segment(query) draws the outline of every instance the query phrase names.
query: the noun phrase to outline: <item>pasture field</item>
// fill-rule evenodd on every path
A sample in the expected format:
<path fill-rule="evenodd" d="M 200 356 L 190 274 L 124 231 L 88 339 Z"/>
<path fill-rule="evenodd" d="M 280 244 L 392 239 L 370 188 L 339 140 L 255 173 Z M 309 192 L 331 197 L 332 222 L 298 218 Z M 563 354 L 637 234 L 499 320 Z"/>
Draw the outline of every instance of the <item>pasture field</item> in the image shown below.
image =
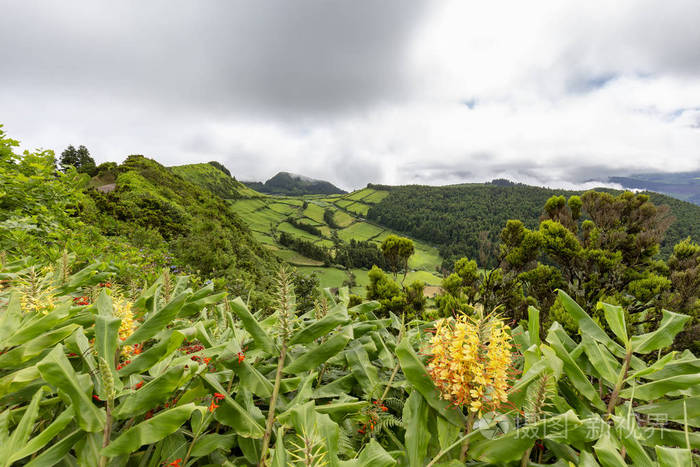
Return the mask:
<path fill-rule="evenodd" d="M 378 245 L 388 236 L 396 232 L 359 219 L 365 216 L 371 205 L 382 200 L 389 192 L 365 188 L 349 194 L 299 197 L 270 196 L 232 201 L 235 210 L 251 228 L 254 237 L 282 259 L 298 267 L 300 271 L 315 271 L 320 276 L 322 287 L 338 287 L 350 278 L 349 273 L 355 273 L 356 286 L 352 287 L 352 292 L 364 297 L 366 293 L 365 287 L 368 283 L 367 270 L 355 269 L 348 271 L 333 267 L 324 267 L 322 262 L 308 258 L 299 253 L 279 244 L 277 238 L 281 232 L 287 232 L 296 238 L 311 242 L 333 253 L 336 242 L 346 243 L 353 239 L 359 241 L 370 241 Z M 409 260 L 410 271 L 407 276 L 406 284 L 420 279 L 427 285 L 440 285 L 442 279 L 435 274 L 436 268 L 442 261 L 436 248 L 414 239 L 415 254 Z M 312 225 L 320 230 L 322 236 L 315 235 L 292 225 L 286 220 L 291 217 L 301 224 Z M 324 222 L 324 213 L 326 209 L 333 209 L 334 219 L 339 228 L 332 228 Z M 301 209 L 305 202 L 307 208 Z"/>
<path fill-rule="evenodd" d="M 347 272 L 341 269 L 330 267 L 322 267 L 298 266 L 297 270 L 306 274 L 316 273 L 319 278 L 321 288 L 331 287 L 329 288 L 341 287 L 343 283 L 348 277 Z"/>
<path fill-rule="evenodd" d="M 338 235 L 343 241 L 348 242 L 353 239 L 360 241 L 366 241 L 381 234 L 384 230 L 381 228 L 366 222 L 356 222 L 348 227 L 339 231 Z"/>
<path fill-rule="evenodd" d="M 325 224 L 324 220 L 324 216 L 325 208 L 319 205 L 314 202 L 310 202 L 305 210 L 304 209 L 303 215 L 321 224 Z"/>
<path fill-rule="evenodd" d="M 366 216 L 367 212 L 368 212 L 370 207 L 369 205 L 358 202 L 355 202 L 350 205 L 346 207 L 346 210 L 360 216 Z"/>
<path fill-rule="evenodd" d="M 389 192 L 385 191 L 379 191 L 371 190 L 374 191 L 367 196 L 362 198 L 361 197 L 362 202 L 371 204 L 375 204 L 381 202 L 387 195 L 388 197 Z"/>
<path fill-rule="evenodd" d="M 356 219 L 351 216 L 343 211 L 337 210 L 334 215 L 334 221 L 339 227 L 344 228 L 352 224 Z"/>
<path fill-rule="evenodd" d="M 312 234 L 297 228 L 287 222 L 282 222 L 277 226 L 277 230 L 282 232 L 286 232 L 291 234 L 297 237 L 314 242 L 321 237 L 316 236 Z"/>

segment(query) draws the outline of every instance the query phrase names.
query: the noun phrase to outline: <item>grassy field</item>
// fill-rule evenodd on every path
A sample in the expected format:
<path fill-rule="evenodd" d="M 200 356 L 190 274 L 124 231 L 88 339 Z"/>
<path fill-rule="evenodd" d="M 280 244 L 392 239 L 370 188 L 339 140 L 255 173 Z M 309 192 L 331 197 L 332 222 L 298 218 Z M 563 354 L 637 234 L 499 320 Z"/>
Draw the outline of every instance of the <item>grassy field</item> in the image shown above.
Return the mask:
<path fill-rule="evenodd" d="M 368 283 L 367 270 L 358 269 L 347 271 L 333 267 L 323 267 L 321 262 L 308 258 L 279 244 L 276 237 L 282 232 L 286 232 L 298 238 L 309 241 L 332 251 L 335 245 L 334 241 L 348 242 L 352 240 L 364 241 L 368 240 L 378 244 L 394 232 L 361 219 L 373 204 L 382 200 L 389 192 L 365 188 L 345 195 L 296 197 L 276 196 L 269 196 L 231 201 L 235 210 L 251 228 L 254 237 L 282 259 L 298 267 L 300 271 L 318 273 L 322 287 L 338 287 L 350 278 L 349 271 L 355 274 L 356 286 L 351 289 L 353 293 L 365 296 L 365 287 Z M 412 271 L 407 275 L 406 283 L 421 279 L 426 285 L 439 285 L 442 279 L 435 275 L 436 268 L 442 261 L 436 248 L 414 239 L 415 253 L 409 260 L 409 267 Z M 322 236 L 318 236 L 295 227 L 287 221 L 290 217 L 301 223 L 312 225 L 320 229 Z M 339 227 L 332 228 L 324 222 L 324 211 L 329 208 L 334 211 L 334 221 Z M 305 202 L 307 208 L 301 209 Z"/>
<path fill-rule="evenodd" d="M 348 242 L 352 239 L 360 241 L 366 241 L 381 234 L 384 230 L 381 228 L 365 222 L 356 222 L 348 227 L 339 231 L 338 235 L 343 241 Z"/>

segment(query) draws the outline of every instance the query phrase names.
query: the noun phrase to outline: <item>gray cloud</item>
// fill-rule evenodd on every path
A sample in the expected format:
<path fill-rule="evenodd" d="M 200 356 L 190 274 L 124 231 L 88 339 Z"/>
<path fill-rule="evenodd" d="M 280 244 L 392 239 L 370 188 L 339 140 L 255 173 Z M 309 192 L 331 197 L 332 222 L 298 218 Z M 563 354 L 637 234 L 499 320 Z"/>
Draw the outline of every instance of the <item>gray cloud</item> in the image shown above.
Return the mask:
<path fill-rule="evenodd" d="M 3 1 L 3 14 L 0 20 L 0 41 L 4 44 L 3 67 L 12 72 L 0 74 L 0 85 L 21 88 L 49 88 L 53 92 L 78 92 L 82 97 L 98 92 L 176 109 L 189 108 L 277 117 L 282 113 L 338 111 L 400 96 L 406 85 L 403 68 L 408 40 L 425 8 L 422 1 L 345 2 L 341 1 L 279 0 L 261 2 L 227 1 L 190 2 L 161 0 L 153 2 L 129 1 L 97 4 L 89 1 L 73 1 L 65 3 Z"/>
<path fill-rule="evenodd" d="M 633 172 L 663 170 L 698 170 L 700 139 L 700 29 L 696 26 L 700 5 L 696 0 L 545 1 L 536 3 L 393 0 L 370 2 L 294 0 L 193 2 L 181 0 L 101 2 L 74 0 L 60 2 L 0 0 L 0 120 L 9 134 L 31 147 L 63 148 L 69 144 L 86 144 L 98 162 L 123 159 L 127 154 L 142 153 L 169 165 L 218 159 L 239 178 L 264 180 L 282 169 L 329 180 L 349 190 L 370 182 L 439 184 L 482 181 L 500 177 L 542 185 L 579 183 Z"/>

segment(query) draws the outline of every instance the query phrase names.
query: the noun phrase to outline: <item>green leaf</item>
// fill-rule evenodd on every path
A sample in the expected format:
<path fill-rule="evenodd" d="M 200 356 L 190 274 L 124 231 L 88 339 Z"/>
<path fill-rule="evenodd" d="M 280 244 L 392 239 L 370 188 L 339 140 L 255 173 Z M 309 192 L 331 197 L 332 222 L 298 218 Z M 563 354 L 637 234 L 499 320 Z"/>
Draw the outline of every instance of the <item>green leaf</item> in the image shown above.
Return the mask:
<path fill-rule="evenodd" d="M 8 340 L 9 336 L 15 333 L 20 326 L 22 314 L 20 304 L 20 295 L 18 291 L 13 291 L 10 296 L 9 301 L 5 310 L 0 316 L 0 341 L 4 347 L 9 347 Z"/>
<path fill-rule="evenodd" d="M 680 424 L 684 424 L 684 402 L 687 408 L 688 425 L 693 427 L 700 428 L 700 396 L 696 396 L 673 400 L 664 400 L 641 406 L 635 407 L 635 412 L 648 415 L 652 418 L 660 417 L 664 421 L 669 420 Z"/>
<path fill-rule="evenodd" d="M 625 320 L 625 315 L 622 307 L 616 306 L 601 302 L 598 304 L 598 308 L 603 308 L 605 317 L 608 324 L 613 332 L 624 345 L 627 345 L 628 339 Z"/>
<path fill-rule="evenodd" d="M 233 428 L 236 433 L 241 436 L 247 438 L 262 438 L 264 433 L 264 428 L 258 424 L 248 411 L 230 397 L 214 375 L 208 373 L 201 375 L 202 381 L 214 391 L 227 396 L 221 401 L 220 406 L 214 413 L 214 418 L 221 423 Z"/>
<path fill-rule="evenodd" d="M 73 333 L 80 326 L 76 324 L 69 324 L 41 335 L 5 353 L 0 356 L 0 368 L 7 369 L 11 369 L 20 367 L 26 362 L 41 355 L 45 351 L 51 347 L 62 341 Z"/>
<path fill-rule="evenodd" d="M 227 362 L 227 367 L 232 368 L 235 373 L 239 376 L 240 385 L 246 388 L 259 397 L 265 398 L 271 396 L 273 391 L 273 384 L 263 375 L 256 369 L 246 361 L 240 363 L 236 360 Z"/>
<path fill-rule="evenodd" d="M 429 405 L 436 410 L 438 414 L 457 426 L 461 427 L 465 426 L 466 420 L 461 411 L 455 407 L 450 405 L 448 401 L 440 398 L 440 395 L 425 367 L 418 357 L 413 349 L 410 345 L 408 339 L 404 338 L 396 348 L 396 355 L 399 360 L 403 373 L 408 381 L 424 398 Z"/>
<path fill-rule="evenodd" d="M 646 452 L 639 440 L 643 438 L 641 431 L 637 424 L 635 415 L 629 416 L 612 416 L 615 426 L 617 435 L 635 465 L 653 465 L 653 462 Z M 627 406 L 622 412 L 629 410 L 629 403 Z"/>
<path fill-rule="evenodd" d="M 123 399 L 114 412 L 115 419 L 123 419 L 132 417 L 146 412 L 156 407 L 160 404 L 170 399 L 172 395 L 183 382 L 183 375 L 185 370 L 184 366 L 176 366 L 168 370 Z"/>
<path fill-rule="evenodd" d="M 257 344 L 266 352 L 270 354 L 276 354 L 277 352 L 274 342 L 271 338 L 262 328 L 240 297 L 236 297 L 233 301 L 229 302 L 231 309 L 239 318 L 243 326 Z"/>
<path fill-rule="evenodd" d="M 659 467 L 668 467 L 689 466 L 693 465 L 692 452 L 688 449 L 673 448 L 664 446 L 660 446 L 656 445 L 655 450 L 657 455 L 657 459 L 659 463 Z"/>
<path fill-rule="evenodd" d="M 153 444 L 163 439 L 167 436 L 177 431 L 189 418 L 195 407 L 195 403 L 190 403 L 167 410 L 158 414 L 152 418 L 144 421 L 136 425 L 123 433 L 102 450 L 102 455 L 109 457 L 129 454 L 135 451 L 140 447 L 147 444 Z"/>
<path fill-rule="evenodd" d="M 345 348 L 350 339 L 346 336 L 341 334 L 336 334 L 325 342 L 319 346 L 310 348 L 307 352 L 293 359 L 283 370 L 285 374 L 296 374 L 313 369 L 325 362 Z"/>
<path fill-rule="evenodd" d="M 379 383 L 379 381 L 376 367 L 373 366 L 365 349 L 356 339 L 346 352 L 346 359 L 353 375 L 363 389 L 367 394 L 371 394 L 373 390 Z"/>
<path fill-rule="evenodd" d="M 38 369 L 44 380 L 56 387 L 65 392 L 71 400 L 78 424 L 84 431 L 91 432 L 102 431 L 105 421 L 105 414 L 94 405 L 85 393 L 84 386 L 81 385 L 75 372 L 64 353 L 63 345 L 59 344 L 37 364 Z"/>
<path fill-rule="evenodd" d="M 357 402 L 335 403 L 315 406 L 318 413 L 335 415 L 340 414 L 355 413 L 370 405 L 367 401 L 359 401 Z"/>
<path fill-rule="evenodd" d="M 325 317 L 308 325 L 294 334 L 290 340 L 288 345 L 302 344 L 309 343 L 322 336 L 326 335 L 331 331 L 339 326 L 344 325 L 350 322 L 347 312 L 343 313 L 338 311 L 334 312 L 332 309 Z M 342 307 L 342 305 L 339 305 L 335 308 Z"/>
<path fill-rule="evenodd" d="M 71 315 L 71 310 L 67 304 L 62 304 L 46 315 L 38 315 L 28 321 L 23 322 L 21 327 L 7 339 L 2 342 L 5 347 L 11 347 L 20 345 L 32 340 L 45 334 L 49 331 L 58 327 L 69 319 Z"/>
<path fill-rule="evenodd" d="M 61 461 L 69 452 L 73 448 L 87 435 L 83 430 L 76 430 L 66 436 L 28 463 L 25 467 L 50 467 L 55 465 Z"/>
<path fill-rule="evenodd" d="M 611 339 L 599 325 L 567 294 L 563 290 L 558 290 L 558 295 L 565 309 L 574 318 L 578 325 L 580 334 L 594 339 L 607 347 L 618 356 L 624 356 L 625 353 L 624 348 Z"/>
<path fill-rule="evenodd" d="M 157 343 L 133 359 L 130 364 L 124 366 L 117 372 L 121 378 L 136 373 L 140 373 L 151 368 L 155 364 L 165 359 L 180 347 L 186 336 L 181 332 L 176 330 L 171 333 L 166 335 Z"/>
<path fill-rule="evenodd" d="M 41 387 L 34 395 L 29 405 L 26 409 L 22 418 L 19 423 L 15 428 L 7 444 L 0 449 L 2 449 L 4 466 L 9 466 L 13 460 L 13 454 L 25 446 L 34 427 L 35 422 L 39 412 L 39 403 L 43 396 L 45 391 Z"/>
<path fill-rule="evenodd" d="M 23 368 L 0 378 L 0 398 L 8 394 L 18 391 L 36 381 L 40 378 L 40 376 L 37 366 L 31 366 L 29 367 Z"/>
<path fill-rule="evenodd" d="M 431 434 L 428 428 L 428 421 L 429 407 L 425 400 L 418 391 L 412 391 L 404 405 L 402 418 L 406 426 L 405 442 L 409 464 L 412 467 L 417 467 L 424 466 Z"/>
<path fill-rule="evenodd" d="M 547 336 L 547 341 L 555 351 L 557 356 L 562 360 L 564 371 L 575 388 L 597 408 L 600 410 L 605 410 L 605 405 L 600 398 L 598 393 L 588 378 L 566 350 L 556 334 L 550 331 Z"/>
<path fill-rule="evenodd" d="M 675 376 L 668 378 L 654 381 L 634 387 L 634 398 L 646 401 L 656 399 L 672 391 L 685 390 L 700 386 L 700 373 L 688 374 Z M 632 392 L 632 388 L 626 388 L 620 392 L 620 397 L 630 399 Z"/>
<path fill-rule="evenodd" d="M 197 440 L 192 449 L 191 454 L 194 457 L 206 456 L 218 449 L 228 452 L 234 444 L 236 439 L 236 435 L 232 433 L 226 434 L 220 434 L 212 433 L 201 437 Z"/>
<path fill-rule="evenodd" d="M 17 460 L 19 460 L 36 452 L 43 448 L 47 444 L 67 426 L 74 419 L 74 415 L 72 407 L 69 407 L 56 417 L 49 426 L 43 429 L 40 433 L 25 444 L 19 450 L 12 453 L 9 460 L 9 464 Z"/>
<path fill-rule="evenodd" d="M 351 464 L 360 467 L 388 467 L 396 465 L 397 463 L 373 437 L 368 445 L 366 445 L 358 456 L 357 463 Z M 345 463 L 341 463 L 341 466 L 348 465 Z"/>
<path fill-rule="evenodd" d="M 621 369 L 621 364 L 609 352 L 606 347 L 602 346 L 596 341 L 584 338 L 582 341 L 584 351 L 588 357 L 593 367 L 593 370 L 609 383 L 615 386 Z"/>
<path fill-rule="evenodd" d="M 120 379 L 118 378 L 115 366 L 115 357 L 118 345 L 118 333 L 121 323 L 121 319 L 108 315 L 99 314 L 95 319 L 95 348 L 98 357 L 104 359 L 113 375 L 115 383 L 115 388 L 118 392 L 122 386 Z M 105 395 L 102 393 L 103 399 L 105 399 Z M 101 293 L 106 295 L 104 291 Z"/>
<path fill-rule="evenodd" d="M 124 341 L 124 345 L 132 345 L 146 340 L 153 337 L 171 323 L 177 316 L 180 310 L 184 304 L 187 297 L 187 293 L 183 293 L 173 299 L 165 306 L 150 316 Z"/>
<path fill-rule="evenodd" d="M 559 441 L 565 441 L 570 432 L 580 426 L 581 422 L 572 410 L 563 414 L 548 418 L 509 432 L 497 438 L 477 440 L 470 445 L 469 455 L 477 459 L 499 465 L 521 459 L 522 455 L 539 439 L 551 439 Z"/>
<path fill-rule="evenodd" d="M 670 346 L 672 344 L 675 337 L 683 328 L 690 318 L 689 316 L 668 311 L 669 310 L 662 310 L 663 316 L 658 328 L 652 332 L 632 337 L 630 341 L 632 349 L 635 353 L 639 353 L 646 354 L 656 350 Z"/>
<path fill-rule="evenodd" d="M 593 447 L 599 460 L 603 467 L 627 467 L 627 465 L 619 452 L 615 441 L 609 429 L 598 441 Z"/>
<path fill-rule="evenodd" d="M 338 397 L 350 393 L 351 390 L 356 381 L 352 373 L 350 373 L 322 386 L 318 387 L 315 391 L 313 397 L 317 398 Z"/>
<path fill-rule="evenodd" d="M 540 329 L 539 310 L 532 306 L 528 306 L 528 332 L 530 339 L 530 345 L 534 345 L 539 351 L 539 345 L 541 344 L 540 335 Z"/>

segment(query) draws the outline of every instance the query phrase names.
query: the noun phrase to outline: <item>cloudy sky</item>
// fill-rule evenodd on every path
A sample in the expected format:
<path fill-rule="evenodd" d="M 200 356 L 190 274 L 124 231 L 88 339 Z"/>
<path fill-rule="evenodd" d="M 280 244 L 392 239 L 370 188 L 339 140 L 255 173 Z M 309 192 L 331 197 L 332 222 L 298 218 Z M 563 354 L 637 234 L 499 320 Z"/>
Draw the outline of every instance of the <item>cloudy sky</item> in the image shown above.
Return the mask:
<path fill-rule="evenodd" d="M 168 165 L 219 160 L 240 180 L 267 179 L 281 169 L 329 180 L 347 189 L 363 186 L 368 182 L 441 184 L 506 178 L 540 185 L 567 186 L 614 175 L 656 170 L 681 171 L 700 170 L 700 2 L 696 0 L 634 0 L 503 2 L 379 0 L 375 1 L 289 0 L 243 1 L 67 1 L 0 0 L 0 120 L 11 137 L 22 140 L 24 146 L 61 150 L 69 144 L 85 144 L 97 161 L 122 161 L 127 154 L 143 154 Z"/>

